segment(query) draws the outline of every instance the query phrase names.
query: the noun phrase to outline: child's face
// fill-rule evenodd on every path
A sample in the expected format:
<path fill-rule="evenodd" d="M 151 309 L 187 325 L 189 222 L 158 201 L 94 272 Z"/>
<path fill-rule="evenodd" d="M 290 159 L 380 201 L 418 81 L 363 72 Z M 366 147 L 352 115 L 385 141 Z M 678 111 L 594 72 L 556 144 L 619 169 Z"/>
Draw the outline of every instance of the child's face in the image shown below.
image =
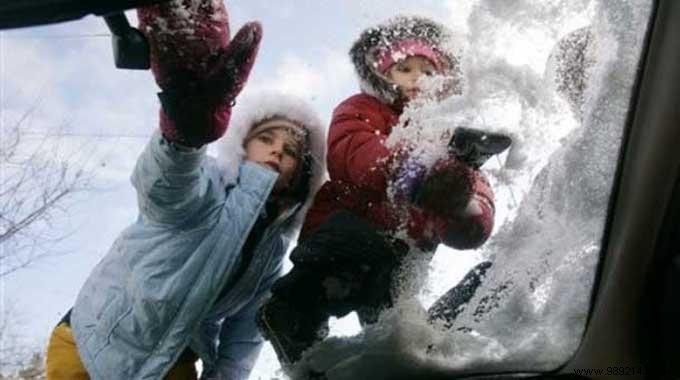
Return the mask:
<path fill-rule="evenodd" d="M 390 67 L 386 73 L 386 75 L 392 82 L 398 86 L 403 96 L 409 99 L 413 99 L 421 91 L 417 84 L 418 80 L 424 75 L 429 76 L 435 74 L 436 70 L 434 64 L 428 59 L 422 56 L 411 56 L 399 61 Z"/>
<path fill-rule="evenodd" d="M 300 157 L 301 143 L 294 133 L 290 132 L 288 128 L 284 127 L 275 127 L 266 130 L 258 134 L 247 142 L 245 147 L 246 155 L 246 159 L 258 163 L 280 173 L 274 188 L 274 194 L 289 187 L 291 181 L 295 174 Z"/>

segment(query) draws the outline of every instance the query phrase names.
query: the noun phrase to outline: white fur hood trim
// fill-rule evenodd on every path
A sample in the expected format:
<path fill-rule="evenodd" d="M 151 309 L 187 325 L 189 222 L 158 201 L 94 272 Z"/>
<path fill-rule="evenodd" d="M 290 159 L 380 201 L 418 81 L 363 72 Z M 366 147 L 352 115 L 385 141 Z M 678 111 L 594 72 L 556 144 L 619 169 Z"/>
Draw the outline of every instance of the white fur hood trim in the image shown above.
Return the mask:
<path fill-rule="evenodd" d="M 238 173 L 238 169 L 245 156 L 243 143 L 251 128 L 261 122 L 276 116 L 285 118 L 301 125 L 308 130 L 310 139 L 312 157 L 313 157 L 310 193 L 305 203 L 309 203 L 320 186 L 325 176 L 325 149 L 326 131 L 316 111 L 304 100 L 293 95 L 270 92 L 251 94 L 251 95 L 237 99 L 237 103 L 234 107 L 232 117 L 226 133 L 217 143 L 218 153 L 217 161 L 221 171 L 223 180 L 225 184 L 235 183 Z"/>

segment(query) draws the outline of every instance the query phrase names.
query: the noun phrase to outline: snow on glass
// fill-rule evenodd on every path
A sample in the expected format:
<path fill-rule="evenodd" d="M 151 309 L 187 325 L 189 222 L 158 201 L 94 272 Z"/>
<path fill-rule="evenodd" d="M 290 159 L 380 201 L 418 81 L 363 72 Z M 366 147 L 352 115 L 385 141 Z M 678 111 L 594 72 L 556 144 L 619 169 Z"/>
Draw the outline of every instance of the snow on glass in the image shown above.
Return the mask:
<path fill-rule="evenodd" d="M 420 281 L 406 281 L 396 307 L 383 313 L 379 321 L 355 337 L 332 337 L 310 349 L 292 373 L 301 374 L 311 370 L 326 373 L 327 379 L 385 378 L 436 375 L 454 375 L 503 371 L 535 372 L 555 369 L 571 356 L 579 344 L 586 321 L 608 201 L 629 98 L 650 10 L 650 0 L 555 0 L 546 2 L 481 0 L 476 3 L 468 20 L 469 33 L 462 54 L 464 92 L 440 102 L 430 100 L 446 86 L 447 78 L 434 78 L 424 83 L 424 95 L 405 110 L 387 144 L 401 144 L 409 140 L 418 161 L 427 166 L 446 153 L 445 143 L 458 125 L 505 133 L 513 137 L 512 150 L 484 166 L 497 196 L 497 225 L 495 233 L 480 251 L 480 256 L 494 262 L 480 289 L 451 326 L 430 324 L 416 289 L 426 275 L 427 265 L 412 265 L 411 277 Z M 588 24 L 592 38 L 586 52 L 589 63 L 583 105 L 575 107 L 555 91 L 555 56 L 548 60 L 551 47 L 565 34 Z M 462 49 L 458 39 L 451 48 Z"/>

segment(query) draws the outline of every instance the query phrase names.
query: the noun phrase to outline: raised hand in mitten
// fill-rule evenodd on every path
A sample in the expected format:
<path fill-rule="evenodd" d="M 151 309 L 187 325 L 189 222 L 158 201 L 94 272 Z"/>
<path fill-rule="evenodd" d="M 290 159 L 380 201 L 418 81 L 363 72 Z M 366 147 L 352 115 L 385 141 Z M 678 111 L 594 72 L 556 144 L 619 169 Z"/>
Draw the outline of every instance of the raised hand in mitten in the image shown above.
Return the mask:
<path fill-rule="evenodd" d="M 261 25 L 256 22 L 246 24 L 231 41 L 227 11 L 221 1 L 203 1 L 180 0 L 138 9 L 139 28 L 149 40 L 151 55 L 151 68 L 157 83 L 163 91 L 159 95 L 162 106 L 160 113 L 160 127 L 166 139 L 186 145 L 197 147 L 217 139 L 223 135 L 228 125 L 234 100 L 245 85 L 255 59 L 262 36 Z"/>

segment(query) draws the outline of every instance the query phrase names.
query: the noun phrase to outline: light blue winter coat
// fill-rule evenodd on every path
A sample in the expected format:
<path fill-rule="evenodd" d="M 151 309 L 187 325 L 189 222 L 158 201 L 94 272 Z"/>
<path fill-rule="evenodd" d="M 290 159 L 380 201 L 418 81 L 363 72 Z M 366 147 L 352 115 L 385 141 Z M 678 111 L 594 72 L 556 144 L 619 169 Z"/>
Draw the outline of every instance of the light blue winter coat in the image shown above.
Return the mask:
<path fill-rule="evenodd" d="M 262 339 L 256 328 L 254 319 L 257 308 L 281 270 L 282 260 L 289 243 L 284 233 L 289 227 L 298 206 L 280 216 L 267 228 L 255 249 L 251 263 L 240 279 L 218 300 L 221 289 L 233 278 L 239 263 L 241 250 L 276 180 L 277 173 L 253 163 L 241 162 L 236 183 L 225 183 L 214 160 L 206 155 L 206 148 L 186 150 L 175 147 L 156 133 L 140 157 L 132 176 L 132 182 L 137 192 L 140 214 L 136 222 L 123 231 L 100 263 L 95 267 L 79 293 L 72 313 L 71 322 L 80 355 L 92 379 L 120 380 L 162 379 L 188 345 L 199 356 L 207 369 L 218 369 L 223 378 L 238 379 L 247 377 L 260 350 Z"/>

